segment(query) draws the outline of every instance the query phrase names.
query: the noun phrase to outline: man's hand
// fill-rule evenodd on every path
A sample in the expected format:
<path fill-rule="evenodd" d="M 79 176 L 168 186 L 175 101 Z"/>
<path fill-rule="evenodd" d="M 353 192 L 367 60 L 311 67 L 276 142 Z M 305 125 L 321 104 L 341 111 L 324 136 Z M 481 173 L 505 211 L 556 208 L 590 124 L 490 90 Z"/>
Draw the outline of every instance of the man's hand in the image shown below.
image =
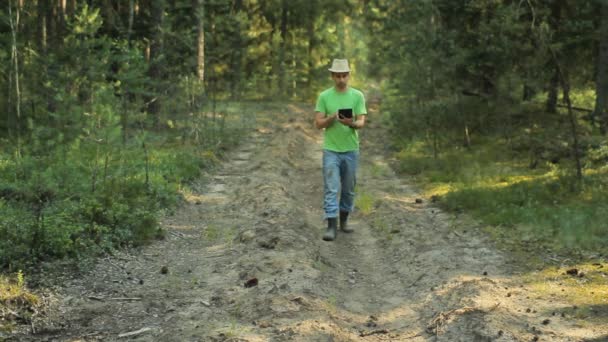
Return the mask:
<path fill-rule="evenodd" d="M 334 121 L 338 120 L 338 113 L 326 117 L 323 113 L 319 112 L 315 112 L 315 126 L 319 129 L 327 128 L 332 125 Z"/>
<path fill-rule="evenodd" d="M 336 117 L 339 122 L 343 124 L 352 128 L 357 128 L 356 123 L 357 122 L 352 119 L 354 118 L 344 118 L 339 116 L 339 114 L 335 114 L 337 115 Z"/>

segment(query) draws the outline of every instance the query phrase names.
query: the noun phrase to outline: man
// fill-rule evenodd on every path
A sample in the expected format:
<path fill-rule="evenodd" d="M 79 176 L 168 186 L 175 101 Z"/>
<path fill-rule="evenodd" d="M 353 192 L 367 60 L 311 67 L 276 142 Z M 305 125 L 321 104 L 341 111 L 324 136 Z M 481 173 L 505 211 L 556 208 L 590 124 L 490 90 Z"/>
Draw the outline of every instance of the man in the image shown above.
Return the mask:
<path fill-rule="evenodd" d="M 323 237 L 326 242 L 335 240 L 337 233 L 337 221 L 339 216 L 340 229 L 346 233 L 352 233 L 353 229 L 347 225 L 348 214 L 354 210 L 355 187 L 359 153 L 359 142 L 357 130 L 364 127 L 366 114 L 365 98 L 362 92 L 348 86 L 350 71 L 347 59 L 334 59 L 330 71 L 334 86 L 322 92 L 318 97 L 315 109 L 315 126 L 319 129 L 324 129 L 323 156 L 324 202 L 325 219 L 327 219 L 327 229 Z M 340 191 L 340 198 L 338 202 L 338 191 Z M 352 113 L 351 117 L 347 116 Z"/>

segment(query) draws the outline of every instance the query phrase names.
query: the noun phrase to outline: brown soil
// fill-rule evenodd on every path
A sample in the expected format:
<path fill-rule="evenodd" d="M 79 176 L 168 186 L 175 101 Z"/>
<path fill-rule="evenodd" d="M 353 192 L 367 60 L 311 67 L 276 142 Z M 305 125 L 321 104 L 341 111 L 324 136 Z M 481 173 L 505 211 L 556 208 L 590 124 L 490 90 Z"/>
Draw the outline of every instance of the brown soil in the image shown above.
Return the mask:
<path fill-rule="evenodd" d="M 362 146 L 358 188 L 369 208 L 352 214 L 353 234 L 340 234 L 335 242 L 321 241 L 324 226 L 322 222 L 321 133 L 313 128 L 309 108 L 289 104 L 279 113 L 267 113 L 258 117 L 258 129 L 236 150 L 232 152 L 224 165 L 187 197 L 187 204 L 163 221 L 168 238 L 141 249 L 122 252 L 112 257 L 99 260 L 89 273 L 63 282 L 56 292 L 51 316 L 45 325 L 35 325 L 35 333 L 22 334 L 8 339 L 24 341 L 434 341 L 600 341 L 608 336 L 608 324 L 583 323 L 571 315 L 562 314 L 570 307 L 558 297 L 544 298 L 521 280 L 522 267 L 496 248 L 470 220 L 445 213 L 419 194 L 412 184 L 393 173 L 385 148 L 387 134 L 372 114 L 370 124 L 361 132 Z"/>

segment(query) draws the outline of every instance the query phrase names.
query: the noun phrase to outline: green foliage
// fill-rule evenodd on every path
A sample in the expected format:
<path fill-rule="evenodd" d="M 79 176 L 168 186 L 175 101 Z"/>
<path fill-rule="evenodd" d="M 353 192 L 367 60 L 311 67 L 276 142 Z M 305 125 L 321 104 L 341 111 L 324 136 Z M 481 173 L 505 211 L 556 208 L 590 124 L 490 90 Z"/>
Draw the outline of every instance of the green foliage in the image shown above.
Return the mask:
<path fill-rule="evenodd" d="M 201 169 L 213 167 L 218 160 L 212 152 L 206 152 L 195 147 L 183 148 L 176 154 L 174 146 L 155 146 L 150 153 L 148 181 L 146 185 L 145 155 L 138 144 L 119 149 L 113 146 L 104 146 L 104 153 L 98 153 L 97 147 L 83 140 L 75 142 L 69 149 L 58 148 L 48 157 L 28 157 L 17 160 L 4 155 L 0 164 L 0 223 L 0 266 L 12 268 L 34 263 L 41 259 L 72 257 L 110 250 L 124 245 L 139 245 L 162 234 L 157 219 L 164 209 L 171 209 L 180 203 L 180 189 L 199 176 Z"/>
<path fill-rule="evenodd" d="M 596 189 L 604 189 L 607 185 L 600 179 L 587 180 L 586 186 L 574 195 L 568 190 L 571 180 L 534 181 L 523 181 L 499 189 L 488 187 L 465 187 L 453 190 L 445 196 L 446 208 L 464 210 L 481 218 L 488 224 L 494 226 L 503 239 L 537 243 L 555 249 L 584 249 L 594 251 L 604 251 L 608 238 L 603 223 L 608 218 L 606 201 L 608 196 Z"/>
<path fill-rule="evenodd" d="M 443 207 L 453 212 L 465 212 L 480 220 L 488 226 L 488 231 L 500 241 L 513 247 L 531 244 L 537 247 L 542 246 L 554 250 L 570 251 L 574 250 L 605 251 L 608 235 L 603 224 L 608 217 L 608 196 L 606 192 L 608 175 L 605 167 L 587 168 L 584 183 L 580 186 L 570 173 L 568 165 L 552 164 L 549 160 L 532 171 L 529 167 L 529 155 L 512 150 L 509 145 L 496 138 L 484 140 L 468 150 L 461 147 L 446 148 L 440 158 L 434 159 L 425 144 L 421 142 L 410 144 L 398 154 L 400 171 L 415 175 L 425 186 L 428 196 L 435 196 Z"/>
<path fill-rule="evenodd" d="M 355 20 L 363 5 L 341 1 L 205 1 L 203 8 L 189 0 L 139 2 L 134 10 L 113 0 L 65 3 L 38 1 L 11 4 L 12 18 L 8 15 L 8 6 L 0 7 L 0 43 L 8 48 L 0 51 L 0 86 L 7 91 L 0 101 L 0 164 L 0 268 L 32 265 L 41 260 L 89 255 L 126 245 L 140 245 L 160 234 L 156 217 L 178 205 L 185 187 L 200 176 L 200 171 L 214 166 L 225 151 L 237 145 L 254 124 L 259 104 L 225 101 L 231 99 L 275 97 L 308 99 L 329 83 L 327 67 L 331 58 L 349 57 L 355 70 L 363 70 L 367 44 L 361 37 L 365 32 L 365 23 Z M 199 26 L 204 32 L 204 80 L 198 79 Z M 14 42 L 9 22 L 18 12 L 20 20 Z M 357 83 L 365 84 L 361 71 Z"/>

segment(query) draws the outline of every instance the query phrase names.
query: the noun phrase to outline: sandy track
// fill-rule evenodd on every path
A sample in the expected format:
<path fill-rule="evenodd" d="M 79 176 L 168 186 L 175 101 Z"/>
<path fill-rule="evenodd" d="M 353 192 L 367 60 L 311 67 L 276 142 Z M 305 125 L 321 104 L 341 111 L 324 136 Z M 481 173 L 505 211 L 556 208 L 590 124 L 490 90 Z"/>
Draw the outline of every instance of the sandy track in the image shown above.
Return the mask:
<path fill-rule="evenodd" d="M 608 334 L 606 326 L 581 326 L 577 321 L 551 314 L 560 308 L 560 301 L 535 297 L 517 276 L 520 268 L 490 244 L 471 222 L 444 213 L 426 200 L 416 204 L 417 190 L 393 173 L 383 147 L 386 133 L 373 118 L 362 134 L 361 168 L 358 179 L 358 192 L 366 198 L 371 210 L 351 215 L 356 232 L 350 235 L 339 234 L 337 241 L 330 243 L 321 240 L 323 229 L 321 202 L 322 194 L 320 132 L 312 128 L 311 115 L 303 106 L 288 105 L 282 113 L 268 113 L 259 116 L 259 127 L 195 193 L 188 195 L 188 203 L 162 223 L 168 231 L 167 239 L 141 249 L 100 261 L 88 275 L 65 282 L 59 290 L 53 322 L 33 335 L 19 336 L 17 340 L 66 341 L 130 340 L 141 341 L 534 341 L 599 341 Z M 131 331 L 133 336 L 120 337 Z"/>

